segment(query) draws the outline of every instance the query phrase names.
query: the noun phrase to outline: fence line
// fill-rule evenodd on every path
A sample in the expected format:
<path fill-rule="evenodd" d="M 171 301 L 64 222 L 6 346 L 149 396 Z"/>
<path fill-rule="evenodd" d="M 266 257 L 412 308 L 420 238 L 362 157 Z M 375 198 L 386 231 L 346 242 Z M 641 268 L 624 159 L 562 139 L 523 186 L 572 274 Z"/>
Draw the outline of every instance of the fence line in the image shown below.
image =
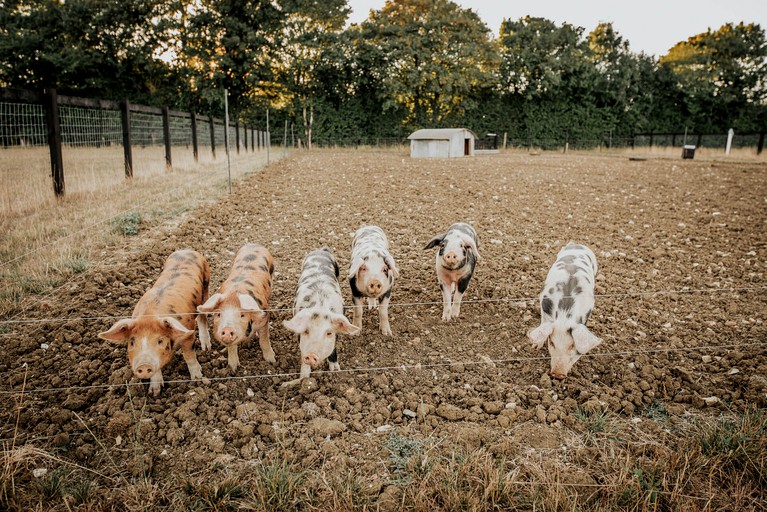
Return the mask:
<path fill-rule="evenodd" d="M 363 367 L 334 370 L 312 370 L 313 375 L 340 373 L 353 374 L 388 371 L 405 371 L 441 368 L 457 366 L 483 366 L 535 361 L 546 361 L 551 360 L 549 354 L 539 356 L 523 356 L 501 359 L 492 359 L 488 357 L 480 360 L 464 361 L 452 361 L 429 363 L 404 364 L 373 367 Z M 688 347 L 653 348 L 608 352 L 591 352 L 581 355 L 581 359 L 618 356 L 632 356 L 638 354 L 671 353 L 694 351 L 712 351 L 716 350 L 749 347 L 767 347 L 767 341 L 755 341 L 748 343 L 737 343 Z M 144 386 L 144 382 L 126 382 L 117 384 L 95 384 L 80 386 L 67 386 L 44 388 L 31 388 L 27 386 L 17 391 L 0 390 L 0 395 L 35 394 L 40 393 L 95 389 L 126 388 Z M 204 377 L 198 380 L 188 379 L 182 379 L 164 380 L 164 384 L 204 383 L 236 381 L 249 381 L 267 378 L 286 378 L 299 376 L 301 372 L 279 372 L 275 373 L 219 377 Z M 28 371 L 26 367 L 20 371 Z"/>
<path fill-rule="evenodd" d="M 209 147 L 214 159 L 216 146 L 224 141 L 224 120 L 209 116 L 203 117 L 194 112 L 183 112 L 129 103 L 64 96 L 58 96 L 54 88 L 41 93 L 0 88 L 0 144 L 4 147 L 49 147 L 51 152 L 51 167 L 54 192 L 59 197 L 65 194 L 63 147 L 97 147 L 123 145 L 124 149 L 125 171 L 127 179 L 133 176 L 132 146 L 145 146 L 164 145 L 167 166 L 172 167 L 172 146 L 192 146 L 194 161 L 198 160 L 200 142 Z M 235 151 L 260 151 L 270 141 L 270 135 L 259 130 L 254 126 L 230 120 L 229 130 Z M 248 137 L 253 143 L 257 137 L 266 144 L 246 144 Z M 199 137 L 206 127 L 209 132 L 209 145 L 206 137 Z"/>
<path fill-rule="evenodd" d="M 207 315 L 207 313 L 192 312 L 190 313 L 175 313 L 171 315 L 166 314 L 131 316 L 106 316 L 84 317 L 53 317 L 38 319 L 1 320 L 0 325 L 17 324 L 31 324 L 55 322 L 64 323 L 74 321 L 92 321 L 115 320 L 142 318 L 160 318 L 168 316 L 174 316 L 179 317 Z M 762 287 L 750 287 L 728 288 L 663 290 L 640 292 L 623 292 L 617 293 L 595 294 L 594 298 L 634 297 L 643 296 L 703 293 L 729 293 L 759 291 L 767 291 L 767 286 Z M 472 304 L 513 303 L 539 300 L 538 296 L 490 299 L 469 299 L 461 301 L 461 305 Z M 402 303 L 389 303 L 388 308 L 443 305 L 443 301 L 425 301 Z M 283 308 L 266 308 L 261 310 L 265 312 L 287 312 L 294 311 L 293 306 Z M 343 305 L 344 309 L 353 309 L 355 305 Z"/>

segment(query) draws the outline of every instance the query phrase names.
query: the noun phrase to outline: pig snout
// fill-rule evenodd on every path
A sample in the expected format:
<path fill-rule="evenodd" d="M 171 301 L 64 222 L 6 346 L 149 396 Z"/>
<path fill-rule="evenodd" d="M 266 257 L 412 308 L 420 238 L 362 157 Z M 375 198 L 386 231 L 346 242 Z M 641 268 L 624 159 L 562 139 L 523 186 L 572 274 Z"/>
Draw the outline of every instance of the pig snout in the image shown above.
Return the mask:
<path fill-rule="evenodd" d="M 367 290 L 370 295 L 378 295 L 381 291 L 383 286 L 380 280 L 375 279 L 375 280 L 370 281 L 367 286 Z"/>
<path fill-rule="evenodd" d="M 303 356 L 303 363 L 308 365 L 311 366 L 316 366 L 319 362 L 319 358 L 316 354 L 310 353 Z"/>
<path fill-rule="evenodd" d="M 566 376 L 566 372 L 562 372 L 558 370 L 552 370 L 550 374 L 554 379 L 559 380 L 564 380 Z"/>
<path fill-rule="evenodd" d="M 456 264 L 458 263 L 460 258 L 459 257 L 457 253 L 453 251 L 451 251 L 444 254 L 443 258 L 445 262 L 446 263 L 451 266 Z"/>
<path fill-rule="evenodd" d="M 230 327 L 222 327 L 219 332 L 219 338 L 221 342 L 225 343 L 229 343 L 235 340 L 235 332 L 234 328 Z"/>
<path fill-rule="evenodd" d="M 155 369 L 149 364 L 145 363 L 143 364 L 139 364 L 134 367 L 133 371 L 135 376 L 140 379 L 149 379 L 155 374 Z"/>

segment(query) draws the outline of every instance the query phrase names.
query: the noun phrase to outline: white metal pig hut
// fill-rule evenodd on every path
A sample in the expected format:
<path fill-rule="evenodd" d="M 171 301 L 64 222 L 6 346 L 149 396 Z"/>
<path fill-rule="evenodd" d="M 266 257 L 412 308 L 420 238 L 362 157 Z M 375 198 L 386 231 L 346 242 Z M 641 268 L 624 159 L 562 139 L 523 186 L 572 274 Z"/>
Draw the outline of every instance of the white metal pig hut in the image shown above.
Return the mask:
<path fill-rule="evenodd" d="M 472 131 L 464 128 L 447 128 L 445 129 L 423 129 L 413 132 L 408 138 L 410 142 L 410 157 L 415 158 L 447 158 L 469 156 L 473 156 L 476 136 Z"/>

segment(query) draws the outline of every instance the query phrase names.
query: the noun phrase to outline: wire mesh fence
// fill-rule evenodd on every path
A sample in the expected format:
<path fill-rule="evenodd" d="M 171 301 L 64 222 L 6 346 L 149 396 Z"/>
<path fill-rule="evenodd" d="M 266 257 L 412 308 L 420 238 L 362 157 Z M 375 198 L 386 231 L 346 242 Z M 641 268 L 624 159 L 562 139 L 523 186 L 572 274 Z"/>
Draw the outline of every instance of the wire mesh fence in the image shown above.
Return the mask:
<path fill-rule="evenodd" d="M 60 119 L 62 143 L 74 147 L 98 147 L 122 144 L 122 133 L 121 120 L 119 111 L 77 107 L 62 105 L 60 109 Z"/>
<path fill-rule="evenodd" d="M 44 109 L 42 105 L 6 102 L 0 102 L 0 142 L 3 147 L 36 147 L 48 145 L 48 140 Z"/>

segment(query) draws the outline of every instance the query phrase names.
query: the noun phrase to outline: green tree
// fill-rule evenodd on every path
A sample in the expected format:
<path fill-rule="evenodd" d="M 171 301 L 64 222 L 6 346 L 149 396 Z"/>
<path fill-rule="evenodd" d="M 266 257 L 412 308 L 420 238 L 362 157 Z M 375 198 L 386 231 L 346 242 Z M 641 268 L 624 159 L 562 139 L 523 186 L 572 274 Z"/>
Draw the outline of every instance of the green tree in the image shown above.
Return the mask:
<path fill-rule="evenodd" d="M 172 70 L 160 57 L 167 44 L 169 4 L 161 0 L 139 0 L 128 2 L 117 0 L 70 0 L 63 2 L 52 0 L 18 0 L 3 2 L 0 8 L 0 84 L 27 89 L 54 87 L 65 93 L 116 99 L 126 97 L 145 102 L 156 101 L 169 97 L 168 91 L 176 80 Z"/>
<path fill-rule="evenodd" d="M 741 24 L 735 25 L 728 23 L 716 30 L 699 34 L 675 45 L 660 60 L 661 66 L 667 67 L 677 79 L 677 86 L 684 94 L 689 120 L 699 130 L 719 131 L 734 127 L 747 130 L 759 128 L 758 123 L 759 116 L 763 116 L 767 93 L 767 43 L 764 30 L 757 24 Z"/>
<path fill-rule="evenodd" d="M 476 13 L 447 0 L 388 0 L 381 10 L 373 11 L 369 19 L 362 23 L 359 29 L 359 37 L 372 47 L 364 50 L 380 64 L 375 72 L 385 98 L 384 107 L 398 109 L 406 113 L 405 123 L 412 127 L 437 126 L 462 118 L 466 108 L 471 106 L 475 91 L 492 85 L 495 55 L 488 30 Z"/>

